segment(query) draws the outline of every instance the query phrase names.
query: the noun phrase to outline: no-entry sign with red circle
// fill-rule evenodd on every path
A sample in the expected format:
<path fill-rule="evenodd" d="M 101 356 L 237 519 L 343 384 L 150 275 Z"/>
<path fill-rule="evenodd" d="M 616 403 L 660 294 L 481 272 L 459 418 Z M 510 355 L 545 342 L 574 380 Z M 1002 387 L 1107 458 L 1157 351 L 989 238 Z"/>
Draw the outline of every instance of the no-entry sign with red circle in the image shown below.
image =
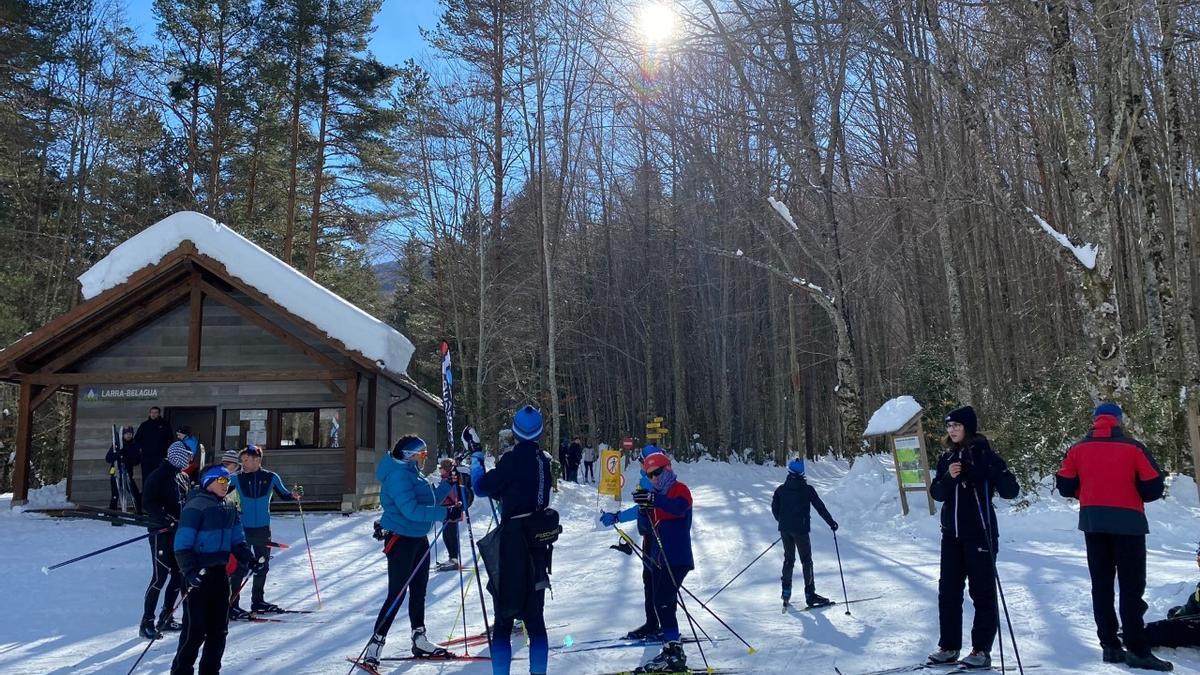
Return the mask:
<path fill-rule="evenodd" d="M 634 447 L 634 442 L 632 438 L 626 437 L 622 442 L 622 447 L 626 450 L 632 450 Z"/>

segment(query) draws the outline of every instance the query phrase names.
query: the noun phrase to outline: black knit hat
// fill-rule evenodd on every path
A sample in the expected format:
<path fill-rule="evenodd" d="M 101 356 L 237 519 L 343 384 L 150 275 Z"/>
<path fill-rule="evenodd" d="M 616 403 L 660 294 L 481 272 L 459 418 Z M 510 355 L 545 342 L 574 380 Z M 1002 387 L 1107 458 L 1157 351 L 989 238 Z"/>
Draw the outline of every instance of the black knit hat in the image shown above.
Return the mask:
<path fill-rule="evenodd" d="M 968 437 L 973 436 L 977 433 L 977 417 L 974 409 L 970 406 L 964 406 L 953 410 L 944 418 L 946 423 L 956 422 L 963 425 Z"/>

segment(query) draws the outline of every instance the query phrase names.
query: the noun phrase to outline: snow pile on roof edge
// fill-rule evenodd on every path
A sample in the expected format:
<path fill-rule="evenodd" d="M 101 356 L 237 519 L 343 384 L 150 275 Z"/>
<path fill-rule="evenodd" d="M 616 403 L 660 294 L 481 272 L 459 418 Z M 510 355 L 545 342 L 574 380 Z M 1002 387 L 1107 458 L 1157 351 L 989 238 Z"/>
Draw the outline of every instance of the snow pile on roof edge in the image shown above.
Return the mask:
<path fill-rule="evenodd" d="M 868 423 L 864 436 L 882 435 L 896 432 L 906 423 L 922 411 L 922 406 L 911 396 L 905 395 L 889 400 L 873 413 Z"/>
<path fill-rule="evenodd" d="M 90 299 L 125 282 L 137 271 L 156 264 L 185 241 L 191 241 L 199 252 L 223 264 L 228 273 L 261 292 L 289 311 L 311 323 L 347 347 L 378 363 L 381 368 L 393 374 L 404 375 L 415 348 L 407 337 L 306 276 L 231 229 L 200 213 L 183 210 L 161 220 L 118 246 L 78 278 L 85 299 Z"/>

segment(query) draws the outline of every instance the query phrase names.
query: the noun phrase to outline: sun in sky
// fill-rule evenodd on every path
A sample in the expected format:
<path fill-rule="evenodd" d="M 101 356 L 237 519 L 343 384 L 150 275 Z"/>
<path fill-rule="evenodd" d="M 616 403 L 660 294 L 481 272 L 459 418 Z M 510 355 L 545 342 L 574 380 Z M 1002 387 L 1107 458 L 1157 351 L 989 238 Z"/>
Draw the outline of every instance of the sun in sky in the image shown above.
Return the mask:
<path fill-rule="evenodd" d="M 645 43 L 651 46 L 658 46 L 670 41 L 675 32 L 677 19 L 676 13 L 670 5 L 662 2 L 650 1 L 640 7 L 637 13 L 637 27 Z"/>

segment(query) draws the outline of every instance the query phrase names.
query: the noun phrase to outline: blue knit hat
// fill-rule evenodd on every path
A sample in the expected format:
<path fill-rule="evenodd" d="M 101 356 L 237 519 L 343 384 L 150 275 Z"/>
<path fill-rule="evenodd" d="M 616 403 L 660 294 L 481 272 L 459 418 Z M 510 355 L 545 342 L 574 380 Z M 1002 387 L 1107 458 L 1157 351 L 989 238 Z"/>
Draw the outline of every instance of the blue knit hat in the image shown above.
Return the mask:
<path fill-rule="evenodd" d="M 536 441 L 543 434 L 543 416 L 539 410 L 530 405 L 526 405 L 515 413 L 513 417 L 512 430 L 517 439 L 528 441 Z"/>
<path fill-rule="evenodd" d="M 803 476 L 805 473 L 805 462 L 803 458 L 798 458 L 790 461 L 787 466 L 789 472 L 795 474 Z"/>
<path fill-rule="evenodd" d="M 171 466 L 181 470 L 185 468 L 190 464 L 193 454 L 184 443 L 177 441 L 168 448 L 167 461 Z"/>
<path fill-rule="evenodd" d="M 1119 420 L 1123 417 L 1123 412 L 1120 406 L 1115 403 L 1109 402 L 1105 402 L 1100 404 L 1095 408 L 1093 416 L 1095 418 L 1104 415 L 1111 415 Z"/>
<path fill-rule="evenodd" d="M 229 479 L 231 476 L 230 472 L 223 466 L 216 466 L 207 470 L 203 475 L 201 481 L 201 486 L 203 489 L 207 489 L 211 483 L 221 478 Z"/>
<path fill-rule="evenodd" d="M 641 458 L 644 462 L 644 460 L 651 455 L 655 454 L 662 453 L 662 449 L 652 443 L 643 447 L 641 451 Z"/>

